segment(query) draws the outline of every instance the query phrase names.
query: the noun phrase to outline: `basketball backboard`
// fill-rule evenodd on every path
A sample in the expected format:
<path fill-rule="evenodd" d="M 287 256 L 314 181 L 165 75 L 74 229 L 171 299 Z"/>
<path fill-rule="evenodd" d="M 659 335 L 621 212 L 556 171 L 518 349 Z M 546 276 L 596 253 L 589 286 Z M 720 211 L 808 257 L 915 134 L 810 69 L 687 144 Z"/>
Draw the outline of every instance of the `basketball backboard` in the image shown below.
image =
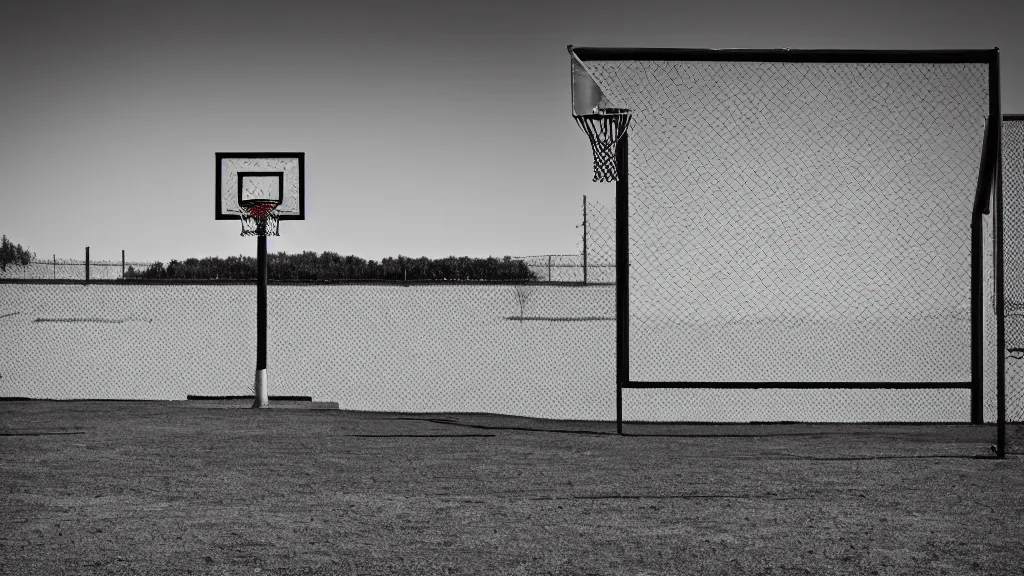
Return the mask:
<path fill-rule="evenodd" d="M 619 108 L 623 107 L 610 101 L 592 77 L 584 64 L 575 54 L 569 45 L 571 76 L 572 116 L 577 117 L 596 114 L 602 110 Z"/>
<path fill-rule="evenodd" d="M 303 220 L 305 216 L 304 207 L 305 192 L 304 187 L 304 153 L 216 153 L 216 220 L 237 219 L 247 212 L 245 207 L 247 203 L 266 201 L 277 204 L 276 213 L 280 220 Z"/>

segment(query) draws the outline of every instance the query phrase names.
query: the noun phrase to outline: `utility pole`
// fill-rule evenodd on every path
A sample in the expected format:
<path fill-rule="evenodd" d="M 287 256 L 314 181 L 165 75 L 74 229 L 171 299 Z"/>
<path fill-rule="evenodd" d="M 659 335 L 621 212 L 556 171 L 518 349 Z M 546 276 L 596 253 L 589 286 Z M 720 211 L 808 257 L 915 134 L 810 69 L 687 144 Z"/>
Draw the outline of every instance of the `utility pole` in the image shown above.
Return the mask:
<path fill-rule="evenodd" d="M 587 245 L 587 204 L 586 195 L 583 195 L 583 283 L 587 285 L 588 279 L 588 273 L 587 258 L 588 254 Z"/>

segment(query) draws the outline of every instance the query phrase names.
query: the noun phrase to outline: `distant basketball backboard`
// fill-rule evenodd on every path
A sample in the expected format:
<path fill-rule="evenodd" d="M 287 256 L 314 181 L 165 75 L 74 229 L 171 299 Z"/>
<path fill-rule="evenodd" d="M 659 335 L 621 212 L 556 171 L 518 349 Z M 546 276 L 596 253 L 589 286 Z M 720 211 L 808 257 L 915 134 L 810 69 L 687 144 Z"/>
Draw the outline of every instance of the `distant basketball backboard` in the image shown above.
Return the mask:
<path fill-rule="evenodd" d="M 304 207 L 305 194 L 304 185 L 304 153 L 216 153 L 216 220 L 237 219 L 250 211 L 246 209 L 256 204 L 271 204 L 277 206 L 274 210 L 279 220 L 303 220 L 305 216 Z"/>

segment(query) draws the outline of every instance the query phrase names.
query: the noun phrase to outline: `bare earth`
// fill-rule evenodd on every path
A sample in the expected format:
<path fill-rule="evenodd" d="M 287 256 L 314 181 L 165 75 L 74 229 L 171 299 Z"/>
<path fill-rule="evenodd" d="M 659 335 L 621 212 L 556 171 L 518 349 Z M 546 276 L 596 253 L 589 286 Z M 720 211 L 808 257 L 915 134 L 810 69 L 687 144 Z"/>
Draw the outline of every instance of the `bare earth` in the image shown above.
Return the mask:
<path fill-rule="evenodd" d="M 0 492 L 0 574 L 464 574 L 468 575 L 869 574 L 1021 574 L 1024 569 L 1024 459 L 1017 455 L 1001 461 L 987 458 L 993 430 L 990 426 L 774 425 L 627 425 L 627 436 L 614 435 L 614 423 L 555 421 L 485 415 L 392 414 L 333 411 L 224 409 L 181 402 L 39 402 L 0 402 Z"/>

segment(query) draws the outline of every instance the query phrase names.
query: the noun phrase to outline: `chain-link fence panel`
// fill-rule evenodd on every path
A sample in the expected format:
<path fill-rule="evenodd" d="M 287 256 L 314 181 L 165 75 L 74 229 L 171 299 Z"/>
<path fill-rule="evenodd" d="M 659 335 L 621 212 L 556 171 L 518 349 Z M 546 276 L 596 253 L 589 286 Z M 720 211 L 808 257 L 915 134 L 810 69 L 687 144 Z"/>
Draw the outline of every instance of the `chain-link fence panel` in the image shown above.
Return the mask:
<path fill-rule="evenodd" d="M 481 412 L 562 419 L 615 420 L 615 297 L 613 285 L 517 284 L 272 284 L 268 296 L 268 368 L 271 395 L 292 395 L 339 402 L 341 408 L 373 411 L 442 412 Z M 87 398 L 181 400 L 188 396 L 251 396 L 255 366 L 256 290 L 252 284 L 5 284 L 0 285 L 0 396 L 66 399 Z M 733 421 L 963 421 L 968 418 L 969 394 L 964 390 L 943 391 L 942 401 L 908 391 L 820 390 L 627 390 L 630 420 Z"/>
<path fill-rule="evenodd" d="M 78 259 L 58 258 L 54 257 L 50 259 L 34 259 L 26 265 L 16 264 L 7 265 L 5 269 L 0 270 L 0 280 L 62 280 L 85 281 L 87 277 L 91 280 L 110 280 L 119 279 L 132 274 L 144 272 L 152 264 L 148 262 L 127 262 L 108 260 L 89 261 Z"/>
<path fill-rule="evenodd" d="M 268 369 L 270 394 L 306 396 L 338 402 L 342 408 L 377 411 L 481 412 L 564 419 L 605 420 L 614 419 L 614 286 L 530 284 L 425 284 L 368 283 L 320 285 L 271 283 L 268 293 Z M 182 400 L 188 395 L 217 396 L 251 395 L 255 368 L 256 288 L 250 284 L 138 284 L 100 283 L 87 285 L 0 283 L 0 396 L 65 399 L 85 398 Z"/>
<path fill-rule="evenodd" d="M 988 317 L 994 319 L 993 268 L 972 269 L 972 253 L 993 251 L 991 215 L 979 220 L 985 232 L 979 244 L 971 236 L 987 118 L 993 109 L 989 92 L 990 62 L 869 63 L 729 60 L 719 55 L 710 60 L 603 58 L 595 53 L 583 63 L 609 101 L 634 113 L 628 141 L 629 383 L 680 385 L 691 390 L 626 390 L 624 420 L 634 419 L 633 409 L 684 396 L 716 413 L 733 410 L 741 421 L 756 412 L 794 415 L 796 420 L 849 420 L 853 410 L 865 420 L 971 420 L 971 390 L 982 373 L 990 400 L 995 391 L 994 339 L 973 333 L 972 298 L 981 294 Z M 983 370 L 971 364 L 978 346 L 987 347 Z M 867 387 L 915 389 L 846 390 L 844 384 Z M 763 389 L 709 390 L 724 384 Z M 837 390 L 783 390 L 803 385 Z M 986 279 L 982 292 L 974 284 L 980 274 Z M 674 419 L 670 410 L 657 410 L 661 418 Z"/>
<path fill-rule="evenodd" d="M 1008 453 L 1024 454 L 1024 116 L 1006 116 L 1003 123 L 1003 232 L 1005 341 L 1006 353 L 1005 360 L 1006 444 Z"/>
<path fill-rule="evenodd" d="M 553 255 L 516 256 L 515 259 L 523 261 L 540 282 L 563 282 L 582 283 L 584 279 L 584 260 L 581 254 L 567 254 Z"/>
<path fill-rule="evenodd" d="M 582 221 L 576 228 L 580 231 L 576 254 L 559 254 L 527 256 L 514 256 L 513 259 L 524 262 L 539 282 L 562 282 L 596 284 L 607 284 L 615 282 L 615 237 L 614 208 L 585 196 Z"/>
<path fill-rule="evenodd" d="M 585 209 L 583 223 L 579 226 L 582 230 L 578 247 L 582 259 L 586 262 L 587 276 L 587 281 L 593 283 L 612 283 L 616 282 L 615 269 L 615 215 L 614 208 L 592 198 L 585 196 Z"/>

